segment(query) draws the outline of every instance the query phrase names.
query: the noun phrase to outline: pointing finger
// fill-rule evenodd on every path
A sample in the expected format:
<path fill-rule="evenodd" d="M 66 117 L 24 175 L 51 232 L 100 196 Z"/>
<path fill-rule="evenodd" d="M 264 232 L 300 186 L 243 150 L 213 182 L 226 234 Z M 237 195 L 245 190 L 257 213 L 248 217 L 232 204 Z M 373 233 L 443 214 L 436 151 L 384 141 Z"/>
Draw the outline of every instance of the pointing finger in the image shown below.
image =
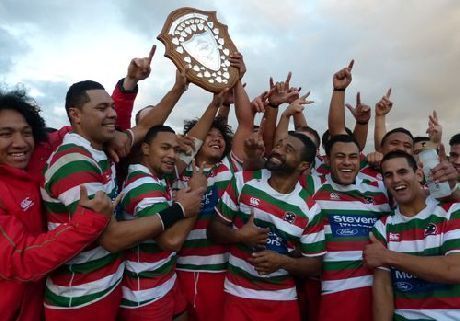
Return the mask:
<path fill-rule="evenodd" d="M 386 98 L 390 98 L 391 92 L 392 91 L 390 87 L 385 95 Z"/>
<path fill-rule="evenodd" d="M 356 106 L 357 106 L 361 105 L 361 101 L 360 92 L 357 92 L 356 99 Z"/>
<path fill-rule="evenodd" d="M 354 107 L 347 103 L 346 105 L 345 103 L 345 107 L 354 115 L 355 113 L 355 109 Z"/>
<path fill-rule="evenodd" d="M 286 79 L 285 86 L 286 90 L 290 89 L 289 88 L 289 84 L 292 76 L 292 72 L 290 71 L 289 71 Z"/>
<path fill-rule="evenodd" d="M 349 64 L 348 67 L 349 71 L 350 70 L 353 68 L 355 60 L 354 62 L 354 59 L 352 59 Z"/>
<path fill-rule="evenodd" d="M 156 50 L 156 45 L 152 45 L 152 46 L 149 53 L 148 59 L 148 63 L 150 64 L 152 60 Z"/>

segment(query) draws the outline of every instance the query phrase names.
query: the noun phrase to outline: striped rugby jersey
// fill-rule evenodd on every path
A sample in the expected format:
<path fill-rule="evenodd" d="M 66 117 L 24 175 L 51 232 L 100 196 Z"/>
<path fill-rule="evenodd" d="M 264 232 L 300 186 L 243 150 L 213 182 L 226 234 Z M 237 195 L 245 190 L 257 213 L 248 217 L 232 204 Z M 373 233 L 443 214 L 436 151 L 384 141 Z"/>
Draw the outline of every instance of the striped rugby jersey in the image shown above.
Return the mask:
<path fill-rule="evenodd" d="M 165 296 L 172 288 L 176 279 L 175 268 L 176 252 L 162 250 L 153 239 L 140 242 L 137 246 L 125 251 L 125 270 L 122 285 L 123 298 L 121 304 L 122 308 L 137 308 L 148 304 Z M 133 164 L 128 167 L 128 174 L 122 190 L 123 196 L 121 203 L 122 216 L 126 220 L 155 215 L 162 210 L 172 205 L 172 191 L 165 179 L 160 179 L 153 175 L 146 166 L 139 164 Z"/>
<path fill-rule="evenodd" d="M 254 221 L 257 226 L 270 228 L 266 249 L 285 254 L 299 248 L 303 256 L 319 256 L 324 254 L 325 247 L 323 226 L 320 216 L 320 209 L 312 200 L 306 189 L 297 183 L 294 190 L 289 194 L 280 194 L 267 183 L 272 173 L 266 169 L 252 172 L 246 171 L 236 173 L 232 179 L 217 207 L 218 215 L 228 223 L 232 223 L 234 228 L 241 228 L 248 220 L 252 211 L 254 215 Z M 259 275 L 249 261 L 252 256 L 253 249 L 241 243 L 231 245 L 228 269 L 225 282 L 225 291 L 237 297 L 270 300 L 296 300 L 296 291 L 294 279 L 286 270 L 282 269 L 268 275 Z"/>
<path fill-rule="evenodd" d="M 97 191 L 104 191 L 109 197 L 114 198 L 116 193 L 115 174 L 115 166 L 107 157 L 104 151 L 92 148 L 90 142 L 76 133 L 69 133 L 64 138 L 62 143 L 50 157 L 46 165 L 41 191 L 47 213 L 48 229 L 53 230 L 61 224 L 69 222 L 72 215 L 77 207 L 80 195 L 80 185 L 85 184 L 89 196 L 93 196 Z M 66 308 L 83 307 L 99 300 L 110 294 L 118 285 L 122 278 L 124 267 L 120 253 L 111 253 L 102 248 L 96 241 L 71 260 L 56 270 L 46 280 L 45 304 L 49 307 Z"/>
<path fill-rule="evenodd" d="M 381 219 L 377 222 L 372 233 L 387 246 L 388 250 L 420 256 L 440 256 L 460 252 L 460 203 L 442 205 L 432 197 L 428 197 L 426 207 L 414 217 L 403 216 L 397 208 L 392 215 Z M 460 320 L 460 284 L 444 284 L 429 282 L 403 271 L 391 267 L 392 284 L 394 297 L 394 320 L 450 320 L 454 321 Z"/>
<path fill-rule="evenodd" d="M 240 170 L 239 162 L 231 156 L 226 156 L 222 161 L 205 171 L 207 178 L 207 190 L 202 199 L 202 208 L 199 214 L 194 227 L 187 236 L 182 248 L 178 255 L 177 266 L 178 270 L 186 271 L 216 273 L 226 271 L 228 259 L 227 247 L 213 242 L 207 238 L 207 228 L 211 219 L 215 216 L 215 207 L 218 201 L 222 196 L 234 172 Z M 181 182 L 187 184 L 193 173 L 192 163 L 190 164 L 181 176 Z"/>
<path fill-rule="evenodd" d="M 368 182 L 357 180 L 357 184 L 343 185 L 334 183 L 330 175 L 328 175 L 325 183 L 313 197 L 316 202 L 320 207 L 324 225 L 327 252 L 323 260 L 322 283 L 322 296 L 363 287 L 372 287 L 372 271 L 363 266 L 362 253 L 365 246 L 369 241 L 369 234 L 375 222 L 381 217 L 389 214 L 390 208 L 384 185 L 380 182 Z"/>

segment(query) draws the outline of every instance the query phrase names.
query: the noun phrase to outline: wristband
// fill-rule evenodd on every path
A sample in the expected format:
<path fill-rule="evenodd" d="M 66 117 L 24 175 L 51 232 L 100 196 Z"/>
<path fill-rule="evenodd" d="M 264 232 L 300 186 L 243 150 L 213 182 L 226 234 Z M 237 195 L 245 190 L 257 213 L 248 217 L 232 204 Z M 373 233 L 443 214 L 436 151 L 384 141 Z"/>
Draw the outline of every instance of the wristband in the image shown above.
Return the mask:
<path fill-rule="evenodd" d="M 181 204 L 177 202 L 174 202 L 173 205 L 159 212 L 158 213 L 163 225 L 163 229 L 165 230 L 169 228 L 175 223 L 185 217 L 183 208 Z"/>
<path fill-rule="evenodd" d="M 268 103 L 267 106 L 277 109 L 278 109 L 279 105 L 274 105 L 270 103 Z"/>
<path fill-rule="evenodd" d="M 368 122 L 361 122 L 357 121 L 356 123 L 360 125 L 368 125 Z"/>
<path fill-rule="evenodd" d="M 345 88 L 340 89 L 334 88 L 333 91 L 340 91 L 338 92 L 342 91 L 345 91 Z"/>

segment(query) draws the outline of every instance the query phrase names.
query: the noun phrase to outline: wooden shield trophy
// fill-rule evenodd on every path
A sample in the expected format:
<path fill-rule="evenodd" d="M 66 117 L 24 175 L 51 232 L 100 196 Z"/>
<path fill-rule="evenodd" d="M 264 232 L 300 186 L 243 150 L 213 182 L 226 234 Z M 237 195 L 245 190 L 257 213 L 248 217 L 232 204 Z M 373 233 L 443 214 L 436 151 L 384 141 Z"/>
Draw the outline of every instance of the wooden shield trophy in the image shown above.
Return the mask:
<path fill-rule="evenodd" d="M 158 38 L 166 46 L 165 56 L 171 59 L 176 66 L 181 72 L 185 71 L 187 79 L 206 90 L 213 92 L 219 92 L 226 88 L 231 88 L 239 78 L 239 73 L 237 68 L 230 67 L 229 56 L 238 50 L 230 39 L 228 32 L 228 27 L 217 20 L 216 16 L 216 12 L 198 10 L 193 8 L 181 8 L 170 13 L 166 21 Z"/>

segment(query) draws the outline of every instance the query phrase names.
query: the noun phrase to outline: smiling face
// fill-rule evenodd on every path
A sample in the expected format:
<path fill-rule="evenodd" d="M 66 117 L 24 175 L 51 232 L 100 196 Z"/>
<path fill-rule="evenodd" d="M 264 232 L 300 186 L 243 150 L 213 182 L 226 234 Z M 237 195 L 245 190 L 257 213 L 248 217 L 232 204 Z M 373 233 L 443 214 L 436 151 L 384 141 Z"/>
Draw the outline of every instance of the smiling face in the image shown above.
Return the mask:
<path fill-rule="evenodd" d="M 5 109 L 0 112 L 0 164 L 6 164 L 19 169 L 24 169 L 28 164 L 34 148 L 34 140 L 32 127 L 29 125 L 21 114 L 13 110 Z"/>
<path fill-rule="evenodd" d="M 335 142 L 331 150 L 330 155 L 326 158 L 326 162 L 331 168 L 331 173 L 332 177 L 335 182 L 344 185 L 354 184 L 357 174 L 359 171 L 360 167 L 359 150 L 357 146 L 354 142 Z"/>
<path fill-rule="evenodd" d="M 226 146 L 226 143 L 222 134 L 218 129 L 213 127 L 209 131 L 207 135 L 199 152 L 198 157 L 209 164 L 213 164 L 219 161 L 223 158 Z"/>
<path fill-rule="evenodd" d="M 114 107 L 114 101 L 106 91 L 97 89 L 99 90 L 88 90 L 87 93 L 89 100 L 79 108 L 75 107 L 72 107 L 68 110 L 72 120 L 72 125 L 77 133 L 90 141 L 93 147 L 101 150 L 104 144 L 114 137 L 115 133 L 116 113 Z"/>
<path fill-rule="evenodd" d="M 304 149 L 303 143 L 297 138 L 292 136 L 288 136 L 284 138 L 279 140 L 274 147 L 269 155 L 265 164 L 266 169 L 273 171 L 277 171 L 287 173 L 292 173 L 296 171 L 302 171 L 308 169 L 309 165 L 308 162 L 301 160 L 301 156 L 300 154 L 303 147 Z"/>
<path fill-rule="evenodd" d="M 151 139 L 149 143 L 142 143 L 143 160 L 143 164 L 147 166 L 155 176 L 161 177 L 165 174 L 169 174 L 173 172 L 175 167 L 175 164 L 179 156 L 179 145 L 176 134 L 169 132 L 158 132 L 155 137 Z"/>
<path fill-rule="evenodd" d="M 381 163 L 384 183 L 389 192 L 391 193 L 395 201 L 400 205 L 411 205 L 415 201 L 417 197 L 423 194 L 420 183 L 424 177 L 421 169 L 414 170 L 406 159 L 401 157 L 387 160 Z"/>

